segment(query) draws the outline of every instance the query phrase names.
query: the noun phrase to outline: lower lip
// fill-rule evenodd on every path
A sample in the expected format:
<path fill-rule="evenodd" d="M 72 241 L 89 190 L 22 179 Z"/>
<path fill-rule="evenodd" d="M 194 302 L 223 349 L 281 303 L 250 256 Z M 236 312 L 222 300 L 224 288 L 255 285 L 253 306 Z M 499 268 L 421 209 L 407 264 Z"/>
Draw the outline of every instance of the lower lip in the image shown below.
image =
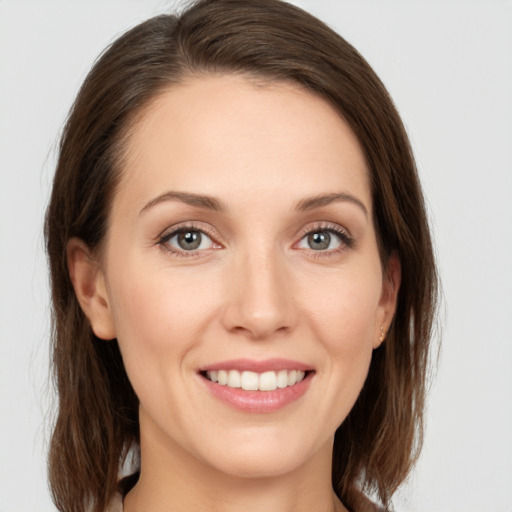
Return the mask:
<path fill-rule="evenodd" d="M 306 375 L 303 380 L 296 384 L 285 388 L 281 388 L 271 391 L 246 391 L 240 388 L 232 388 L 226 385 L 222 385 L 214 383 L 200 374 L 200 377 L 211 393 L 218 399 L 230 406 L 241 411 L 255 413 L 265 413 L 277 411 L 294 402 L 304 395 L 310 385 L 314 372 L 306 373 Z"/>

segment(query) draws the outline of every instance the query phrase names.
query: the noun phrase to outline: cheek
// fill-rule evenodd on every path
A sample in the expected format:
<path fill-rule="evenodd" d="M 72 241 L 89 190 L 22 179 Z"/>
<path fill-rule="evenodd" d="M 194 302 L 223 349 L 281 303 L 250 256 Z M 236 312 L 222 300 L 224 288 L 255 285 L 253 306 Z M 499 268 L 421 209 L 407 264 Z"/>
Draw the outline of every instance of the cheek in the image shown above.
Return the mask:
<path fill-rule="evenodd" d="M 167 272 L 163 269 L 154 268 L 149 271 L 145 267 L 132 264 L 125 264 L 112 275 L 111 290 L 112 309 L 118 342 L 127 374 L 134 389 L 142 404 L 154 411 L 160 410 L 163 403 L 169 403 L 168 390 L 177 388 L 184 370 L 187 354 L 194 350 L 194 346 L 200 342 L 202 323 L 198 313 L 212 307 L 205 305 L 209 298 L 197 293 L 197 289 L 188 280 Z"/>
<path fill-rule="evenodd" d="M 167 268 L 150 267 L 140 264 L 126 262 L 118 272 L 112 274 L 111 293 L 112 310 L 118 339 L 123 355 L 137 357 L 142 360 L 155 357 L 163 363 L 165 358 L 175 358 L 182 352 L 186 351 L 199 340 L 209 314 L 215 307 L 215 302 L 218 298 L 213 287 L 204 287 L 204 278 L 195 274 L 193 279 L 190 272 L 169 272 Z"/>
<path fill-rule="evenodd" d="M 369 273 L 365 276 L 360 275 L 343 276 L 331 279 L 322 286 L 318 284 L 309 295 L 310 313 L 315 319 L 315 325 L 324 332 L 326 338 L 339 346 L 344 346 L 348 349 L 360 347 L 362 341 L 372 343 L 374 330 L 378 312 L 381 289 L 380 282 L 380 276 L 375 273 Z"/>
<path fill-rule="evenodd" d="M 373 351 L 375 331 L 380 295 L 380 274 L 370 271 L 365 275 L 342 276 L 338 279 L 333 279 L 322 287 L 318 286 L 308 299 L 310 306 L 309 313 L 310 323 L 314 330 L 315 338 L 321 341 L 329 363 L 326 369 L 334 383 L 332 389 L 342 390 L 347 402 L 343 404 L 344 415 L 350 402 L 355 400 L 366 378 Z"/>

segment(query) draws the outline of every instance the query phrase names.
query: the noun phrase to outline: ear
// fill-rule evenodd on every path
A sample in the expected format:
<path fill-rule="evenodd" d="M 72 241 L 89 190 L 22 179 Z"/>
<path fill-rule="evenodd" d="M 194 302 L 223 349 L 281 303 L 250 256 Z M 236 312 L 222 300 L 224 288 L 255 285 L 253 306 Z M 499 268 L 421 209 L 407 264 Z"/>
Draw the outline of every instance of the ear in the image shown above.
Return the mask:
<path fill-rule="evenodd" d="M 68 241 L 67 248 L 67 262 L 70 276 L 76 296 L 83 311 L 90 323 L 94 334 L 99 338 L 106 340 L 114 339 L 116 334 L 103 274 L 96 259 L 92 256 L 90 250 L 84 242 L 77 238 L 73 238 Z"/>
<path fill-rule="evenodd" d="M 376 332 L 374 336 L 374 343 L 373 348 L 377 348 L 384 340 L 391 324 L 395 313 L 399 288 L 401 281 L 401 264 L 397 254 L 394 251 L 388 259 L 386 271 L 383 277 L 382 295 L 379 302 L 378 309 L 376 327 Z"/>

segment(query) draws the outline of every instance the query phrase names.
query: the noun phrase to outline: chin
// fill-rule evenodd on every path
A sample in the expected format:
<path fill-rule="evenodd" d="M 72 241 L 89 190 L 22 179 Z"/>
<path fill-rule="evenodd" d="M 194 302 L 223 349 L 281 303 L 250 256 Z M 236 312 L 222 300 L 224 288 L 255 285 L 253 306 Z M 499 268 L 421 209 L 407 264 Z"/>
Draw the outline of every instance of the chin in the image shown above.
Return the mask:
<path fill-rule="evenodd" d="M 303 437 L 283 442 L 279 435 L 273 438 L 267 433 L 261 432 L 259 436 L 251 441 L 245 440 L 241 442 L 229 439 L 226 447 L 223 443 L 219 443 L 208 452 L 214 457 L 209 457 L 209 464 L 223 473 L 236 477 L 247 478 L 267 478 L 280 476 L 294 472 L 309 461 L 318 450 L 318 446 L 310 446 L 309 451 Z"/>
<path fill-rule="evenodd" d="M 298 458 L 293 456 L 289 457 L 282 453 L 277 456 L 275 453 L 267 457 L 259 456 L 252 458 L 243 458 L 236 456 L 229 459 L 216 464 L 217 469 L 226 474 L 232 477 L 237 477 L 247 479 L 254 479 L 273 478 L 292 473 L 300 467 L 302 461 Z"/>

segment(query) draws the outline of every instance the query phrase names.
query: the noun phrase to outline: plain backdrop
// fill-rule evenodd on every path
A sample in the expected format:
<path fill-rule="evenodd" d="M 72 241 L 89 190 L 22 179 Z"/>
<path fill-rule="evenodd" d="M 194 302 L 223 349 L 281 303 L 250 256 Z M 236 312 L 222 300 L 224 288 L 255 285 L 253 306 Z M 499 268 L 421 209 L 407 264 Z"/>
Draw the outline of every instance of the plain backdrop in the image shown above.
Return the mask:
<path fill-rule="evenodd" d="M 295 2 L 333 26 L 368 59 L 393 96 L 411 137 L 429 206 L 444 290 L 443 343 L 438 372 L 430 393 L 425 447 L 415 471 L 394 502 L 398 512 L 512 512 L 512 11 L 511 0 L 451 1 L 392 1 L 304 0 Z M 47 489 L 45 461 L 52 394 L 48 378 L 49 295 L 41 226 L 55 163 L 55 149 L 58 135 L 77 89 L 96 56 L 115 36 L 148 17 L 172 9 L 173 2 L 150 0 L 56 1 L 0 0 L 0 512 L 54 511 Z"/>

